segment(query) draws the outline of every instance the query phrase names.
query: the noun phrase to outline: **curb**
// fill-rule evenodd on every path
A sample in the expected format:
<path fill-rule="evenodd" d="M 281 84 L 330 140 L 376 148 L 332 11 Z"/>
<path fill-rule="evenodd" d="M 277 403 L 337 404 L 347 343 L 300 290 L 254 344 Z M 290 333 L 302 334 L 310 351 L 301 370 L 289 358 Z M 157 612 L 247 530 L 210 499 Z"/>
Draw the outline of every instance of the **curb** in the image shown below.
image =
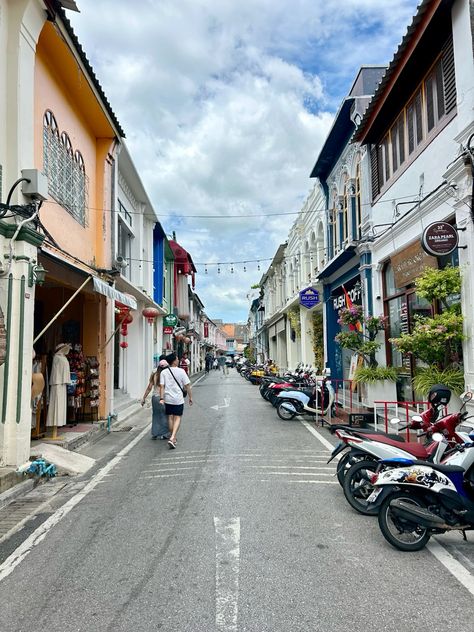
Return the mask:
<path fill-rule="evenodd" d="M 36 481 L 33 479 L 29 479 L 21 482 L 15 485 L 1 494 L 0 495 L 0 510 L 4 509 L 8 505 L 12 502 L 18 497 L 23 495 L 32 490 L 36 485 Z"/>

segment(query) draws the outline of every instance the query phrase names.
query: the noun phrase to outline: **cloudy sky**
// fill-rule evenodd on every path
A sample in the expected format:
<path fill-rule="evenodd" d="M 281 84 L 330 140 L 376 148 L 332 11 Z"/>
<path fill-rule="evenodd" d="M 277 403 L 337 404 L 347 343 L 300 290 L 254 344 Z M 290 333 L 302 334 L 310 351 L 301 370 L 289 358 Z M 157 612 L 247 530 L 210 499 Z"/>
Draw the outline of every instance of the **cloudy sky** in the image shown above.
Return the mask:
<path fill-rule="evenodd" d="M 210 317 L 233 321 L 246 321 L 248 309 L 247 293 L 251 285 L 258 282 L 280 242 L 284 242 L 295 216 L 264 218 L 265 214 L 298 212 L 314 183 L 308 177 L 340 103 L 349 90 L 359 67 L 366 64 L 386 64 L 392 57 L 417 7 L 417 0 L 77 0 L 81 14 L 67 13 L 127 136 L 127 142 L 148 193 L 160 215 L 166 233 L 176 231 L 177 239 L 191 254 L 198 270 L 196 289 Z M 262 259 L 259 273 L 256 263 L 234 263 Z M 216 265 L 201 265 L 221 262 L 219 275 Z"/>

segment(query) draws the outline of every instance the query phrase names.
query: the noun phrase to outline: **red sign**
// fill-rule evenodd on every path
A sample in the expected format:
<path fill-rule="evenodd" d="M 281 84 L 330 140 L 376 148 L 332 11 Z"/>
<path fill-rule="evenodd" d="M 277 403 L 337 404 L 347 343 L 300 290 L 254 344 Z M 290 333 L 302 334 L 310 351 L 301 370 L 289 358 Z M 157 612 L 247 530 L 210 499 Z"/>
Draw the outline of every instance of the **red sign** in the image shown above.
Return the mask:
<path fill-rule="evenodd" d="M 172 334 L 173 332 L 173 327 L 165 326 L 163 328 L 163 334 Z"/>
<path fill-rule="evenodd" d="M 205 322 L 204 325 L 204 337 L 207 338 L 209 337 L 209 326 L 208 322 Z"/>

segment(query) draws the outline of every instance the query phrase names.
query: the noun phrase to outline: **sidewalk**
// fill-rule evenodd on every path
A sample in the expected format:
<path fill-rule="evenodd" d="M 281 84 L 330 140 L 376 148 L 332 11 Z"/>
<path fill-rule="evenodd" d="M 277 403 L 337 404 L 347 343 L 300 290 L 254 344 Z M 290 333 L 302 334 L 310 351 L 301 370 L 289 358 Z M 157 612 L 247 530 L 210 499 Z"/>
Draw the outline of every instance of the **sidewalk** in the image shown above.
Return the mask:
<path fill-rule="evenodd" d="M 131 397 L 128 416 L 117 419 L 112 417 L 109 429 L 107 419 L 98 422 L 84 423 L 60 428 L 58 432 L 58 439 L 53 441 L 47 437 L 31 440 L 31 455 L 35 457 L 35 447 L 45 443 L 61 447 L 70 451 L 76 451 L 88 444 L 96 443 L 105 437 L 111 432 L 118 432 L 123 431 L 124 427 L 130 427 L 134 425 L 132 420 L 142 409 L 138 401 L 134 407 Z M 9 467 L 0 467 L 0 507 L 4 506 L 20 495 L 31 489 L 38 482 L 33 479 L 28 479 L 21 475 L 17 474 L 15 468 Z M 206 374 L 204 370 L 190 377 L 192 385 Z"/>

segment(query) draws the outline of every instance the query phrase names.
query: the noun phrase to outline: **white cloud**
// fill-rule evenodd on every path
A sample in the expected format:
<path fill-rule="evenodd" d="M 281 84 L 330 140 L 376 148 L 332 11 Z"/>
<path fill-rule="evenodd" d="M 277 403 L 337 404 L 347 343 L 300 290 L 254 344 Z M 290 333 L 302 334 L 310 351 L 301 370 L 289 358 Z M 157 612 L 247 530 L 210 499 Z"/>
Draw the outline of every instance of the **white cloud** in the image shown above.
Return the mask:
<path fill-rule="evenodd" d="M 294 217 L 242 219 L 171 219 L 168 215 L 241 215 L 298 211 L 311 185 L 309 174 L 332 122 L 333 113 L 349 88 L 360 64 L 389 62 L 415 9 L 417 0 L 292 0 L 142 0 L 138 3 L 127 0 L 78 0 L 82 14 L 68 14 L 127 135 L 128 144 L 151 199 L 163 217 L 162 223 L 166 231 L 176 230 L 178 239 L 197 262 L 270 258 L 286 236 Z M 210 316 L 227 319 L 246 319 L 248 287 L 262 275 L 253 263 L 246 273 L 212 273 L 205 275 L 200 267 L 196 286 Z"/>

